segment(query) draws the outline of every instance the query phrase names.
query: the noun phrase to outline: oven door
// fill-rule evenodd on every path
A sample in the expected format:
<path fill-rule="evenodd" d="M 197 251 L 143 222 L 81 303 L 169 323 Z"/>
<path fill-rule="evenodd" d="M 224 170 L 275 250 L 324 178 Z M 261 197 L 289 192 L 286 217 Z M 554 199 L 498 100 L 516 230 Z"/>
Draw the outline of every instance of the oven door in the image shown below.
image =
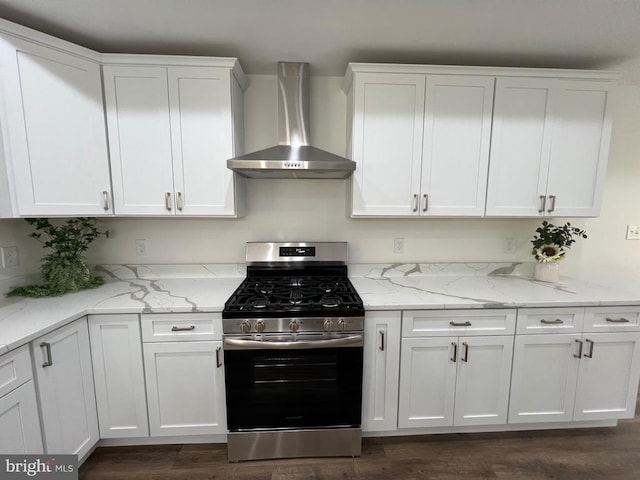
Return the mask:
<path fill-rule="evenodd" d="M 224 336 L 227 413 L 228 429 L 232 431 L 342 427 L 360 427 L 361 419 L 363 334 L 337 334 L 255 335 Z"/>

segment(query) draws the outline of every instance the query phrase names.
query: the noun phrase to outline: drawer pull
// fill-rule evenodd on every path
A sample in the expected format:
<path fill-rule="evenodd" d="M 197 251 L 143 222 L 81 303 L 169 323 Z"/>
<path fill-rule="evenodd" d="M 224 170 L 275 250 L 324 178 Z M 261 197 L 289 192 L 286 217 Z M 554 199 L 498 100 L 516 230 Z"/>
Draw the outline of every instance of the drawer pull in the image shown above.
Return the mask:
<path fill-rule="evenodd" d="M 50 343 L 44 342 L 40 343 L 40 347 L 45 349 L 46 360 L 42 365 L 42 367 L 48 367 L 53 365 L 52 360 L 51 350 L 51 346 Z"/>
<path fill-rule="evenodd" d="M 580 340 L 576 339 L 575 342 L 577 342 L 579 344 L 579 348 L 578 353 L 573 355 L 576 358 L 580 359 L 582 356 L 583 346 L 583 342 Z"/>
<path fill-rule="evenodd" d="M 468 362 L 469 347 L 468 343 L 464 342 L 463 341 L 464 350 L 463 357 L 461 357 L 461 360 L 464 362 Z"/>
<path fill-rule="evenodd" d="M 448 323 L 452 326 L 470 326 L 472 325 L 470 321 L 460 322 L 451 321 Z"/>
<path fill-rule="evenodd" d="M 630 321 L 630 320 L 623 317 L 622 317 L 618 319 L 608 318 L 607 316 L 606 320 L 607 322 L 614 323 L 629 323 Z"/>
<path fill-rule="evenodd" d="M 451 344 L 453 347 L 453 354 L 450 360 L 455 363 L 457 360 L 457 342 L 451 342 Z"/>
<path fill-rule="evenodd" d="M 551 320 L 541 319 L 540 322 L 544 324 L 562 324 L 564 323 L 563 320 L 559 319 Z"/>
<path fill-rule="evenodd" d="M 192 325 L 188 327 L 179 327 L 174 325 L 171 329 L 172 332 L 183 331 L 191 331 L 195 329 L 195 325 Z"/>
<path fill-rule="evenodd" d="M 589 353 L 584 354 L 584 357 L 591 358 L 593 358 L 594 342 L 588 339 L 584 339 L 586 340 L 584 341 L 590 344 Z"/>
<path fill-rule="evenodd" d="M 220 360 L 220 357 L 221 347 L 217 347 L 216 350 L 216 367 L 219 368 L 223 365 L 222 364 Z"/>

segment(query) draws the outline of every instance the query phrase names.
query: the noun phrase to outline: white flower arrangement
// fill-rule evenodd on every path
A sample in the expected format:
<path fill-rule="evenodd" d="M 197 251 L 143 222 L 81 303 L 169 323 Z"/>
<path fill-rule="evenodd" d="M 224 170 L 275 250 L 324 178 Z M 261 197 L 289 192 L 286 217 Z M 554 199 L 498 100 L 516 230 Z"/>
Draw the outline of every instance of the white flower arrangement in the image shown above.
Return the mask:
<path fill-rule="evenodd" d="M 556 262 L 563 259 L 568 248 L 577 240 L 573 238 L 575 236 L 587 238 L 586 232 L 576 227 L 572 227 L 570 223 L 566 223 L 564 226 L 558 227 L 544 220 L 541 227 L 536 228 L 537 235 L 531 241 L 533 246 L 532 253 L 537 261 L 543 263 Z"/>

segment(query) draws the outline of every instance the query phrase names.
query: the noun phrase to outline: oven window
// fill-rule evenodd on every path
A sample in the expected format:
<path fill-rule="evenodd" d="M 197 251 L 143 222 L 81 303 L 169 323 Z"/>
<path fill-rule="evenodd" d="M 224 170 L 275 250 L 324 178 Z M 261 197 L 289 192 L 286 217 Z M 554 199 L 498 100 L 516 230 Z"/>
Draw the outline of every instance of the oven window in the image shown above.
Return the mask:
<path fill-rule="evenodd" d="M 232 430 L 263 428 L 304 428 L 342 426 L 360 426 L 361 418 L 362 374 L 362 347 L 291 350 L 225 350 L 225 364 L 228 428 Z"/>

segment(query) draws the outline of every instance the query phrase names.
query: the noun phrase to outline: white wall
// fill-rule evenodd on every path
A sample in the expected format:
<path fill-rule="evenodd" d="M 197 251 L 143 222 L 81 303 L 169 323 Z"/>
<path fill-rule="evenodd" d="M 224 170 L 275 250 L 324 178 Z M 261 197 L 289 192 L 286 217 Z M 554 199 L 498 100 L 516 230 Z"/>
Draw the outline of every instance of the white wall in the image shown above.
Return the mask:
<path fill-rule="evenodd" d="M 349 242 L 351 262 L 530 261 L 529 242 L 541 220 L 503 219 L 420 219 L 392 220 L 350 219 L 345 216 L 346 180 L 297 180 L 251 179 L 248 184 L 248 215 L 241 219 L 103 219 L 100 224 L 111 231 L 111 239 L 99 239 L 88 253 L 91 263 L 161 263 L 244 262 L 244 245 L 246 241 L 291 240 L 345 240 Z M 586 228 L 590 237 L 575 244 L 561 267 L 564 274 L 582 275 L 593 270 L 631 273 L 640 271 L 640 241 L 624 241 L 626 223 L 640 224 L 640 85 L 628 85 L 621 88 L 614 105 L 614 123 L 610 162 L 602 214 L 598 219 L 573 220 L 573 224 Z M 312 140 L 314 145 L 337 154 L 345 154 L 346 98 L 340 89 L 342 77 L 316 77 L 311 80 Z M 273 76 L 249 76 L 250 86 L 245 95 L 245 151 L 253 151 L 276 143 L 276 84 Z M 0 220 L 0 245 L 17 241 L 25 268 L 35 266 L 40 252 L 20 220 Z M 147 238 L 147 256 L 135 256 L 134 239 Z M 405 253 L 400 255 L 392 252 L 393 237 L 405 237 Z M 516 253 L 503 253 L 503 242 L 507 237 L 516 239 Z"/>

